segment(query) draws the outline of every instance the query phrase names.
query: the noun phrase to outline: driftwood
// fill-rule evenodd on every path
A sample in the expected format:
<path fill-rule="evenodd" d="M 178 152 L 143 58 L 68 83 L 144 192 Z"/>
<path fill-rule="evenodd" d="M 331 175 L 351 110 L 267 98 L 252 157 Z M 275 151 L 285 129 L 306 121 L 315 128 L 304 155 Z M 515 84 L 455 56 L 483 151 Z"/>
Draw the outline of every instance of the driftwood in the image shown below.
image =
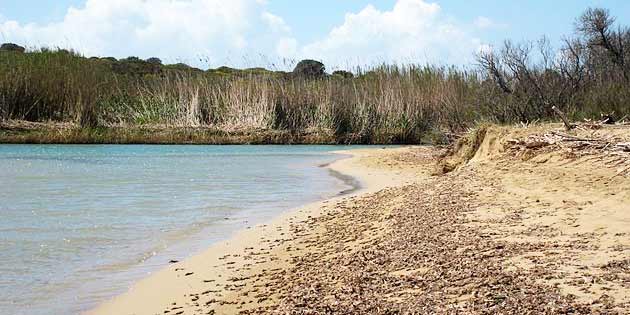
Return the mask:
<path fill-rule="evenodd" d="M 524 139 L 510 139 L 506 141 L 510 149 L 517 151 L 532 151 L 542 153 L 556 151 L 563 151 L 569 153 L 574 158 L 589 156 L 589 160 L 598 161 L 604 166 L 618 169 L 618 174 L 615 176 L 623 176 L 630 175 L 630 142 L 626 139 L 613 136 L 604 137 L 600 138 L 592 134 L 588 136 L 582 136 L 566 134 L 560 131 L 551 131 L 547 133 L 531 135 Z M 586 131 L 593 128 L 583 126 L 580 124 L 573 127 L 575 129 Z"/>
<path fill-rule="evenodd" d="M 555 131 L 550 132 L 554 135 L 560 136 L 560 137 L 564 138 L 565 141 L 574 141 L 593 142 L 601 142 L 605 140 L 601 139 L 594 139 L 582 138 L 557 132 Z"/>
<path fill-rule="evenodd" d="M 575 125 L 570 123 L 570 122 L 566 115 L 559 109 L 555 106 L 553 106 L 552 109 L 562 120 L 567 130 L 571 130 L 576 127 L 575 126 Z"/>
<path fill-rule="evenodd" d="M 630 142 L 628 143 L 616 143 L 618 144 L 614 145 L 623 151 L 626 152 L 630 152 Z"/>

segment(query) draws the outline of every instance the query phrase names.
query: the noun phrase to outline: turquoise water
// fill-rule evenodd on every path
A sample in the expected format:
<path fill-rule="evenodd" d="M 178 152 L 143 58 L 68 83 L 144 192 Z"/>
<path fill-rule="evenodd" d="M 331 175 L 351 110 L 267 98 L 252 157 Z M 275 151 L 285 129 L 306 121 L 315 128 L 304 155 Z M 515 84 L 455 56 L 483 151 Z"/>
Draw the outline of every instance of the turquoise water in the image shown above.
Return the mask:
<path fill-rule="evenodd" d="M 282 212 L 303 204 L 329 197 L 349 188 L 349 185 L 319 166 L 340 157 L 329 152 L 345 147 L 317 146 L 124 146 L 106 145 L 84 146 L 0 145 L 0 301 L 0 314 L 77 314 L 127 289 L 131 283 L 167 265 L 171 259 L 181 260 L 232 234 L 237 230 L 269 220 Z"/>

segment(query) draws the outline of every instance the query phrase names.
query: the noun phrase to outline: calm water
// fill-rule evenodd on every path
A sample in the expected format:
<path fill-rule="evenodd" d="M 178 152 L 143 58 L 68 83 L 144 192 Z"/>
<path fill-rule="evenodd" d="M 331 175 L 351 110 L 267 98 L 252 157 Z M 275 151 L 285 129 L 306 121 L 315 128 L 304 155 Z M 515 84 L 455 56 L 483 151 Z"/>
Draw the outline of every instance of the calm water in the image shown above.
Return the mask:
<path fill-rule="evenodd" d="M 297 206 L 337 194 L 350 186 L 317 165 L 330 162 L 338 158 L 329 152 L 344 147 L 314 146 L 59 146 L 32 145 L 0 145 L 0 314 L 76 314 L 126 290 L 131 283 L 164 266 L 172 259 L 182 259 L 207 247 L 214 242 L 228 237 L 237 230 L 268 220 L 282 212 Z"/>

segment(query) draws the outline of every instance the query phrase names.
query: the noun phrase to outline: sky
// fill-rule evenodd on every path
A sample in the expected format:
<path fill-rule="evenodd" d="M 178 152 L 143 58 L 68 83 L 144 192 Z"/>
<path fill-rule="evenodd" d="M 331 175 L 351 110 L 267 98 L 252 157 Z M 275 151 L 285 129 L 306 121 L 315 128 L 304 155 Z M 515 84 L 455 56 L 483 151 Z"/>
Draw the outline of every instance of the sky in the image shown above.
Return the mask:
<path fill-rule="evenodd" d="M 499 46 L 505 38 L 517 41 L 536 40 L 545 35 L 557 46 L 564 36 L 572 36 L 575 19 L 588 7 L 607 7 L 621 25 L 630 25 L 630 0 L 538 0 L 520 1 L 476 0 L 311 0 L 78 0 L 0 0 L 0 41 L 13 42 L 32 48 L 45 46 L 72 49 L 87 56 L 140 57 L 158 57 L 168 63 L 182 62 L 201 67 L 215 67 L 226 65 L 236 67 L 262 67 L 282 69 L 289 67 L 297 60 L 308 58 L 323 61 L 331 70 L 386 62 L 452 65 L 471 65 L 476 51 Z"/>

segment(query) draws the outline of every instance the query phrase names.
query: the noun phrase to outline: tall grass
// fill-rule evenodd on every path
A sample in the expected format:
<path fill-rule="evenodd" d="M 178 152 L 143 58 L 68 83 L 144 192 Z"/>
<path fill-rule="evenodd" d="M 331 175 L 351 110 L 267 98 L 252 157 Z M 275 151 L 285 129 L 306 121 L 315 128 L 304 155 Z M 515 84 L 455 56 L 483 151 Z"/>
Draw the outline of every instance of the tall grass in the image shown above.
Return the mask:
<path fill-rule="evenodd" d="M 24 54 L 2 52 L 0 64 L 0 105 L 2 118 L 33 121 L 68 121 L 87 127 L 163 126 L 168 127 L 208 127 L 229 131 L 258 130 L 285 130 L 293 133 L 314 132 L 332 133 L 348 141 L 360 143 L 417 143 L 431 130 L 445 126 L 451 129 L 464 128 L 473 114 L 465 103 L 478 83 L 475 79 L 451 69 L 410 66 L 382 66 L 360 72 L 354 79 L 335 76 L 313 79 L 271 72 L 241 73 L 237 75 L 218 75 L 212 72 L 169 70 L 156 74 L 133 75 L 116 73 L 109 61 L 89 59 L 64 51 L 41 51 Z"/>
<path fill-rule="evenodd" d="M 530 47 L 514 46 L 508 43 L 503 51 L 482 56 L 479 67 L 469 69 L 412 65 L 382 65 L 356 70 L 353 77 L 334 75 L 312 78 L 261 69 L 239 70 L 225 68 L 203 71 L 182 65 L 166 66 L 133 58 L 118 61 L 110 59 L 86 58 L 72 52 L 45 50 L 25 53 L 0 51 L 0 120 L 52 121 L 70 122 L 85 128 L 104 127 L 203 128 L 228 132 L 259 132 L 280 131 L 295 135 L 313 134 L 332 135 L 339 142 L 362 143 L 417 143 L 425 141 L 443 141 L 449 134 L 461 131 L 480 121 L 504 123 L 555 119 L 551 106 L 558 106 L 575 119 L 599 117 L 601 113 L 614 113 L 619 117 L 630 114 L 630 82 L 622 80 L 617 64 L 605 61 L 610 56 L 595 45 L 569 46 L 575 54 L 559 61 L 534 62 L 541 58 L 530 58 Z"/>

